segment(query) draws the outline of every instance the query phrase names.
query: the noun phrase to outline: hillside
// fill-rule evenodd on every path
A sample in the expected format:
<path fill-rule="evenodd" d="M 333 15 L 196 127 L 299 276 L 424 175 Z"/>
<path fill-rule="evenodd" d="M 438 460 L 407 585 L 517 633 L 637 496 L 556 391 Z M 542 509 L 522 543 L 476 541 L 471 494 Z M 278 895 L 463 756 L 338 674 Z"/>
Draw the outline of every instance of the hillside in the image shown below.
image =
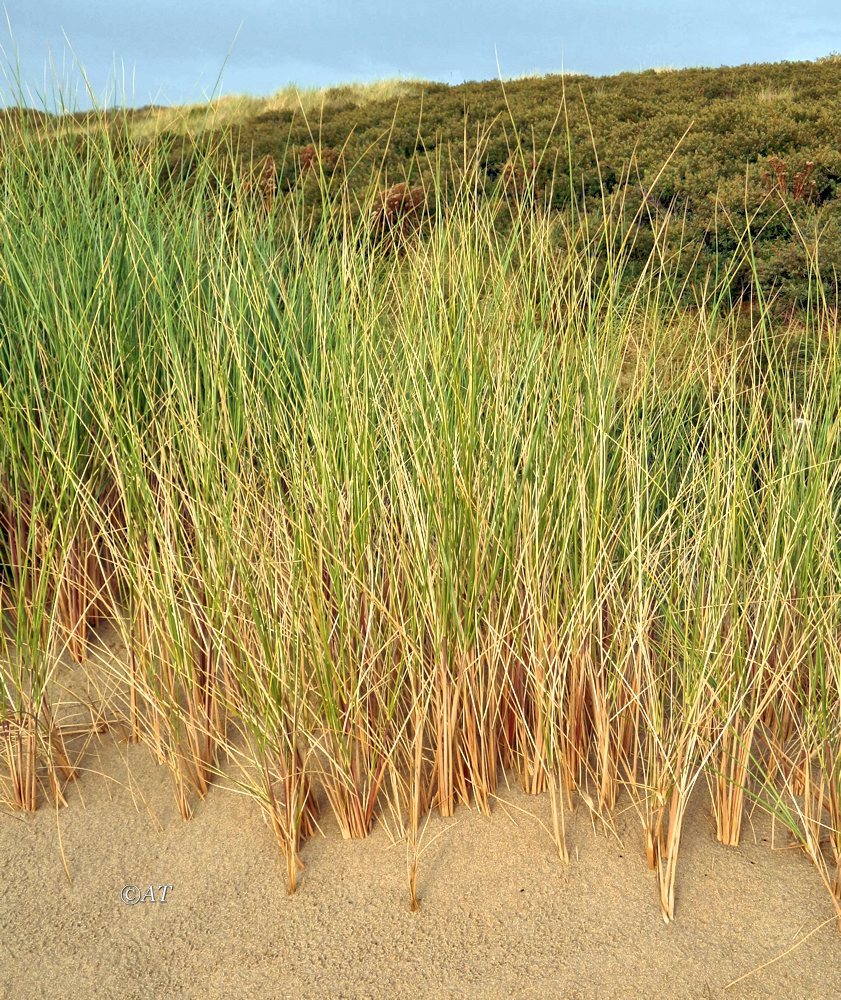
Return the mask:
<path fill-rule="evenodd" d="M 644 260 L 670 214 L 676 279 L 697 282 L 732 259 L 739 248 L 751 243 L 761 286 L 786 304 L 805 306 L 810 296 L 809 272 L 816 262 L 814 245 L 820 233 L 819 266 L 824 289 L 832 298 L 841 255 L 841 60 L 833 55 L 817 62 L 748 65 L 732 68 L 646 71 L 599 78 L 573 75 L 448 85 L 418 81 L 394 81 L 302 92 L 289 88 L 267 98 L 226 97 L 203 107 L 134 109 L 107 116 L 110 127 L 143 145 L 154 141 L 171 143 L 170 166 L 176 177 L 188 177 L 197 159 L 193 148 L 232 142 L 243 161 L 271 155 L 278 165 L 279 189 L 287 192 L 300 185 L 299 150 L 313 144 L 329 151 L 323 160 L 329 174 L 338 169 L 356 191 L 404 180 L 428 183 L 434 174 L 444 182 L 464 174 L 465 164 L 477 160 L 479 175 L 491 188 L 503 175 L 506 162 L 515 159 L 530 171 L 536 157 L 535 186 L 538 200 L 557 210 L 574 198 L 586 213 L 604 214 L 604 202 L 619 206 L 633 233 L 631 255 Z M 89 113 L 72 116 L 72 130 L 89 133 L 99 127 L 103 116 Z M 749 291 L 755 278 L 748 268 L 734 279 L 734 290 Z M 310 202 L 321 202 L 320 186 L 310 182 Z"/>

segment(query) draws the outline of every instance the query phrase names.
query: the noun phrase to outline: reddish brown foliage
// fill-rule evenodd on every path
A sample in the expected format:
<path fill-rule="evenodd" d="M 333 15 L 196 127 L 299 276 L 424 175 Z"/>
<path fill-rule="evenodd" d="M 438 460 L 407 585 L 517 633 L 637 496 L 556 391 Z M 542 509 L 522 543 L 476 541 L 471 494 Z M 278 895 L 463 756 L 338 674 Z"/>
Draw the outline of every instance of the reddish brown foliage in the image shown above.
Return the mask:
<path fill-rule="evenodd" d="M 426 194 L 422 186 L 409 187 L 406 183 L 399 183 L 380 193 L 376 200 L 371 218 L 371 230 L 380 237 L 389 236 L 393 238 L 405 237 L 418 229 L 426 209 Z"/>
<path fill-rule="evenodd" d="M 790 194 L 795 201 L 811 201 L 814 197 L 816 190 L 815 182 L 812 177 L 815 167 L 814 161 L 807 161 L 802 169 L 789 180 L 789 168 L 787 162 L 778 157 L 771 157 L 768 163 L 768 168 L 763 174 L 763 182 L 768 191 L 777 191 L 784 197 Z"/>
<path fill-rule="evenodd" d="M 339 161 L 339 155 L 335 150 L 329 147 L 320 147 L 310 144 L 301 148 L 298 153 L 299 174 L 304 175 L 312 171 L 316 172 L 320 169 L 326 173 L 332 173 L 336 168 Z"/>

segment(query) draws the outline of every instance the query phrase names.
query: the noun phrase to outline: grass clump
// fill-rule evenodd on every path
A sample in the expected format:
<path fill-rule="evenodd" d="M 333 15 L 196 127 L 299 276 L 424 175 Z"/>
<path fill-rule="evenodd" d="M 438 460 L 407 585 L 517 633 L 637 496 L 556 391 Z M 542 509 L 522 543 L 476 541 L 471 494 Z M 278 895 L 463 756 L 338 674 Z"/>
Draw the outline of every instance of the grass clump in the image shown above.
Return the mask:
<path fill-rule="evenodd" d="M 736 256 L 689 285 L 678 259 L 697 250 L 679 239 L 682 217 L 664 207 L 641 247 L 635 222 L 651 205 L 605 191 L 550 212 L 528 154 L 512 185 L 481 171 L 483 149 L 466 150 L 457 187 L 446 181 L 443 153 L 422 162 L 426 186 L 391 188 L 378 176 L 360 201 L 353 167 L 276 197 L 274 160 L 254 160 L 246 171 L 232 147 L 196 158 L 187 184 L 166 173 L 164 146 L 117 143 L 93 128 L 86 143 L 21 127 L 1 166 L 0 445 L 4 648 L 0 689 L 3 777 L 17 807 L 35 808 L 43 777 L 61 794 L 64 760 L 49 691 L 63 651 L 89 663 L 89 630 L 108 617 L 127 649 L 110 711 L 166 765 L 185 818 L 232 758 L 279 840 L 289 890 L 296 888 L 301 846 L 327 809 L 346 838 L 364 837 L 381 815 L 394 816 L 409 846 L 408 893 L 414 909 L 421 826 L 430 809 L 448 815 L 467 803 L 489 813 L 506 770 L 533 794 L 549 792 L 558 856 L 568 862 L 565 815 L 581 799 L 603 819 L 630 802 L 640 819 L 640 849 L 656 875 L 663 919 L 674 918 L 680 845 L 690 796 L 707 794 L 719 841 L 735 846 L 748 808 L 769 809 L 809 855 L 841 916 L 841 660 L 839 656 L 839 338 L 816 250 L 807 308 L 783 320 L 762 294 L 740 302 L 739 275 L 757 271 L 750 219 L 719 223 Z M 392 197 L 424 209 L 424 226 L 393 224 L 389 241 L 372 239 Z M 574 177 L 556 168 L 540 185 L 574 187 Z"/>

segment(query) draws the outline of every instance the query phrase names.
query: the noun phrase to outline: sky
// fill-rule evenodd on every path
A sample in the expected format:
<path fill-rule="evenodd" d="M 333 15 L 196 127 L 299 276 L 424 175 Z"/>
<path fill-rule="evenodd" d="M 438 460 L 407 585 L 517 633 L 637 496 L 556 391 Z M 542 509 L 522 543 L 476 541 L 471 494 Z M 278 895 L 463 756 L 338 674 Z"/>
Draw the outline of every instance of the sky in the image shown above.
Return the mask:
<path fill-rule="evenodd" d="M 400 76 L 450 82 L 571 71 L 598 75 L 656 67 L 735 65 L 748 62 L 812 59 L 841 50 L 841 0 L 526 0 L 414 0 L 410 3 L 379 0 L 106 0 L 4 0 L 7 24 L 0 26 L 6 72 L 16 63 L 29 92 L 27 103 L 38 104 L 59 78 L 66 98 L 78 108 L 91 106 L 78 66 L 83 66 L 97 100 L 134 105 L 198 102 L 218 93 L 268 94 L 289 83 L 309 87 Z M 2 82 L 2 103 L 14 103 L 12 86 Z"/>

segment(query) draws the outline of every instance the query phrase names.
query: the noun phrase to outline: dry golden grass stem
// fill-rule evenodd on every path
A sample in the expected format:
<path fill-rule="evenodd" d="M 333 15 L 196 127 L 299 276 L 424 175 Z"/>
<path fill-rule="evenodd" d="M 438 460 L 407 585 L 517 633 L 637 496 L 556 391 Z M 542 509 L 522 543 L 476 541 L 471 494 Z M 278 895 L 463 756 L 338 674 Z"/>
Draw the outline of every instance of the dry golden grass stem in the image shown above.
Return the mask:
<path fill-rule="evenodd" d="M 722 734 L 719 755 L 719 771 L 716 779 L 713 806 L 716 819 L 716 835 L 719 842 L 729 846 L 739 846 L 749 765 L 756 723 L 753 719 L 746 721 L 738 716 L 731 721 Z"/>
<path fill-rule="evenodd" d="M 275 762 L 280 781 L 275 780 L 270 772 L 267 756 L 263 758 L 263 775 L 268 814 L 285 862 L 286 872 L 287 892 L 292 895 L 297 889 L 298 872 L 304 867 L 300 857 L 301 842 L 312 833 L 317 813 L 310 779 L 305 769 L 302 756 L 296 746 L 282 748 Z"/>
<path fill-rule="evenodd" d="M 0 726 L 0 737 L 6 759 L 6 769 L 10 779 L 13 805 L 20 810 L 33 811 L 37 808 L 37 742 L 38 738 L 36 717 L 33 711 L 21 710 L 17 715 L 6 719 Z"/>

